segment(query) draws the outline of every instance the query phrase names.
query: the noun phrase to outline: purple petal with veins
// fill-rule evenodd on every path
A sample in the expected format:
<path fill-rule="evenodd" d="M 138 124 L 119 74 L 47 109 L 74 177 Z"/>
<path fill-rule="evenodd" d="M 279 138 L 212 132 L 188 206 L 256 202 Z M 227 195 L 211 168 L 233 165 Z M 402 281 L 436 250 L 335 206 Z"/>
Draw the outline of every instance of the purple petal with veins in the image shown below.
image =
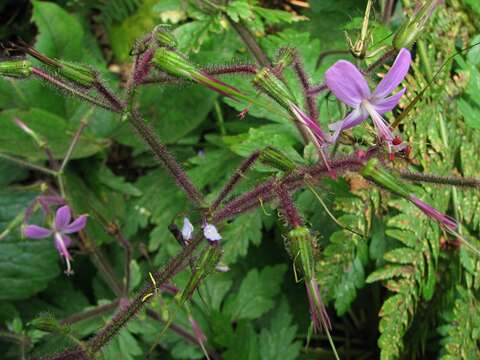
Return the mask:
<path fill-rule="evenodd" d="M 45 228 L 35 225 L 28 225 L 23 229 L 23 233 L 25 237 L 36 239 L 40 239 L 48 237 L 52 235 L 53 231 L 50 229 Z"/>
<path fill-rule="evenodd" d="M 62 231 L 67 227 L 70 222 L 71 218 L 71 211 L 69 206 L 67 205 L 66 205 L 59 208 L 56 213 L 55 220 L 55 226 L 56 230 L 61 231 Z"/>
<path fill-rule="evenodd" d="M 411 62 L 411 55 L 408 49 L 401 49 L 394 63 L 388 72 L 378 85 L 373 94 L 374 97 L 381 98 L 386 96 L 396 89 L 406 76 L 409 70 Z"/>
<path fill-rule="evenodd" d="M 81 215 L 75 220 L 64 228 L 61 232 L 65 234 L 68 234 L 78 232 L 82 230 L 86 225 L 88 215 Z"/>
<path fill-rule="evenodd" d="M 368 98 L 371 94 L 367 82 L 356 66 L 347 61 L 339 60 L 325 72 L 325 80 L 328 87 L 339 100 L 352 107 L 358 107 L 363 99 Z"/>
<path fill-rule="evenodd" d="M 404 94 L 406 90 L 406 88 L 404 88 L 398 92 L 390 97 L 384 98 L 378 100 L 372 99 L 371 102 L 375 109 L 379 114 L 383 114 L 388 112 L 392 110 L 399 103 L 400 99 Z"/>

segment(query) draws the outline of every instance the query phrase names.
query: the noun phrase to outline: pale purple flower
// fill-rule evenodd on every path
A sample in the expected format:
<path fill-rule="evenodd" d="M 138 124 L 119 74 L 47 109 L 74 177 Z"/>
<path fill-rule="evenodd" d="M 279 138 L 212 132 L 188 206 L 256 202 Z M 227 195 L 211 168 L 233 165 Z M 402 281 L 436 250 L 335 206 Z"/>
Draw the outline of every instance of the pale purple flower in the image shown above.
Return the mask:
<path fill-rule="evenodd" d="M 211 224 L 205 223 L 204 228 L 203 226 L 203 231 L 205 238 L 211 241 L 218 241 L 222 239 L 222 238 L 215 226 Z"/>
<path fill-rule="evenodd" d="M 67 265 L 66 274 L 72 274 L 70 262 L 72 258 L 68 251 L 68 247 L 71 245 L 72 241 L 68 234 L 76 233 L 82 230 L 86 225 L 87 219 L 87 215 L 82 215 L 73 221 L 71 221 L 71 211 L 70 206 L 66 205 L 59 208 L 56 212 L 54 223 L 52 224 L 52 228 L 46 228 L 35 225 L 28 225 L 24 227 L 23 232 L 24 236 L 35 239 L 41 239 L 53 236 L 56 249 L 65 260 Z"/>
<path fill-rule="evenodd" d="M 394 137 L 389 125 L 382 116 L 385 113 L 389 112 L 396 106 L 406 90 L 406 87 L 393 95 L 389 96 L 403 80 L 408 73 L 411 62 L 411 55 L 408 49 L 401 49 L 394 63 L 391 68 L 372 93 L 369 88 L 367 81 L 357 68 L 350 62 L 343 60 L 338 61 L 326 71 L 325 76 L 327 86 L 340 101 L 354 109 L 345 119 L 334 123 L 329 126 L 334 133 L 332 141 L 335 142 L 341 131 L 351 128 L 361 123 L 370 116 L 376 128 L 378 136 L 387 143 L 390 153 L 392 148 L 398 151 L 403 149 L 406 145 L 393 143 Z"/>
<path fill-rule="evenodd" d="M 187 242 L 192 239 L 192 235 L 194 230 L 194 228 L 192 224 L 187 217 L 184 217 L 183 222 L 183 226 L 181 232 L 183 239 Z"/>
<path fill-rule="evenodd" d="M 410 194 L 409 200 L 428 216 L 432 218 L 444 226 L 451 230 L 455 231 L 458 226 L 457 222 L 424 202 L 415 196 Z"/>

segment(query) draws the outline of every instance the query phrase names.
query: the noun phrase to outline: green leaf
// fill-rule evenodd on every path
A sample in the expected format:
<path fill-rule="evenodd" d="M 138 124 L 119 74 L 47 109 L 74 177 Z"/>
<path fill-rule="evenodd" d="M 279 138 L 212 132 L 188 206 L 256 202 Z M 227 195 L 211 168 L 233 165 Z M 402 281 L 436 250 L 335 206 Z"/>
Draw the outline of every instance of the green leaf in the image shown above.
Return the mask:
<path fill-rule="evenodd" d="M 288 303 L 283 299 L 273 315 L 269 328 L 263 328 L 260 334 L 259 339 L 260 348 L 259 351 L 261 360 L 274 360 L 278 359 L 287 360 L 292 360 L 297 359 L 300 353 L 301 343 L 295 340 L 297 333 L 297 326 L 292 325 L 292 316 L 289 310 Z"/>
<path fill-rule="evenodd" d="M 102 348 L 102 353 L 105 359 L 118 359 L 133 360 L 138 359 L 138 356 L 142 355 L 143 352 L 137 340 L 128 330 L 128 328 L 123 328 L 106 346 Z"/>
<path fill-rule="evenodd" d="M 260 271 L 256 269 L 249 271 L 242 282 L 240 288 L 236 294 L 229 297 L 225 305 L 224 312 L 230 316 L 232 320 L 245 319 L 253 319 L 257 318 L 269 310 L 274 306 L 274 298 L 279 293 L 283 277 L 286 271 L 286 265 L 282 265 L 268 266 Z"/>
<path fill-rule="evenodd" d="M 38 146 L 31 137 L 21 130 L 13 121 L 14 118 L 18 117 L 34 131 L 46 141 L 53 154 L 57 158 L 63 158 L 68 148 L 76 128 L 58 116 L 40 109 L 32 109 L 27 111 L 19 110 L 7 110 L 0 113 L 0 125 L 2 129 L 0 136 L 0 151 L 13 155 L 24 157 L 33 160 L 45 159 L 46 155 L 44 151 L 40 150 Z M 104 149 L 109 143 L 95 138 L 89 135 L 84 134 L 80 139 L 72 155 L 72 159 L 90 156 Z"/>
<path fill-rule="evenodd" d="M 225 9 L 225 10 L 227 14 L 234 22 L 238 22 L 241 19 L 248 20 L 248 18 L 252 17 L 253 13 L 250 4 L 243 0 L 236 0 L 229 2 Z"/>
<path fill-rule="evenodd" d="M 55 250 L 52 238 L 43 240 L 5 241 L 0 241 L 0 282 L 2 285 L 0 288 L 0 300 L 15 300 L 26 299 L 46 288 L 49 282 L 59 275 L 59 257 Z"/>
<path fill-rule="evenodd" d="M 223 354 L 224 359 L 229 360 L 260 360 L 258 349 L 258 336 L 255 331 L 252 323 L 244 320 L 238 322 L 234 337 L 233 337 L 229 347 Z"/>
<path fill-rule="evenodd" d="M 35 46 L 37 50 L 46 55 L 52 57 L 60 58 L 64 60 L 78 61 L 82 58 L 83 46 L 83 36 L 84 32 L 80 23 L 57 4 L 51 2 L 37 1 L 33 1 L 33 8 L 34 10 L 32 18 L 39 30 L 39 35 Z"/>
<path fill-rule="evenodd" d="M 377 281 L 390 279 L 397 276 L 411 276 L 412 273 L 414 273 L 414 268 L 410 266 L 390 265 L 377 270 L 373 272 L 367 277 L 366 282 L 368 283 L 372 283 Z"/>
<path fill-rule="evenodd" d="M 0 241 L 7 239 L 17 239 L 21 237 L 20 230 L 20 225 L 23 221 L 24 213 L 27 208 L 39 193 L 32 191 L 21 191 L 9 188 L 0 190 Z"/>
<path fill-rule="evenodd" d="M 244 257 L 247 253 L 250 242 L 257 246 L 260 244 L 262 237 L 262 223 L 261 210 L 256 210 L 237 217 L 228 225 L 226 229 L 221 232 L 225 243 L 223 247 L 224 251 L 224 255 L 222 259 L 228 264 L 231 264 L 237 261 L 239 257 Z"/>
<path fill-rule="evenodd" d="M 141 196 L 142 194 L 140 190 L 130 183 L 126 182 L 122 177 L 113 175 L 113 172 L 106 167 L 99 167 L 97 175 L 100 182 L 108 187 L 121 193 L 126 195 L 137 196 Z"/>

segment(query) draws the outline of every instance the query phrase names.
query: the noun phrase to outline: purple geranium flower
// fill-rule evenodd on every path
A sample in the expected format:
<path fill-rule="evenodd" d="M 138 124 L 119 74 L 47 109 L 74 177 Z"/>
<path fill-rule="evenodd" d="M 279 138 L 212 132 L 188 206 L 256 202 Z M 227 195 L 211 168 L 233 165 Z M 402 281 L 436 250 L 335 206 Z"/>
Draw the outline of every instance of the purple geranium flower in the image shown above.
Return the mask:
<path fill-rule="evenodd" d="M 377 130 L 378 137 L 388 143 L 389 153 L 393 147 L 396 150 L 404 149 L 405 145 L 394 143 L 394 137 L 389 125 L 381 115 L 390 111 L 396 106 L 403 95 L 406 89 L 404 88 L 393 95 L 389 96 L 403 80 L 408 73 L 411 61 L 411 55 L 408 49 L 401 49 L 394 63 L 388 72 L 372 93 L 365 78 L 353 64 L 344 60 L 340 60 L 327 70 L 325 76 L 327 86 L 339 100 L 353 108 L 353 111 L 344 119 L 330 125 L 330 129 L 334 131 L 333 141 L 335 142 L 341 131 L 351 128 L 366 120 L 370 115 Z"/>
<path fill-rule="evenodd" d="M 82 230 L 86 225 L 87 215 L 82 215 L 73 221 L 71 223 L 71 211 L 70 206 L 66 205 L 59 208 L 56 213 L 54 223 L 50 229 L 35 225 L 27 225 L 23 230 L 24 236 L 35 239 L 42 239 L 53 235 L 56 249 L 65 260 L 67 264 L 66 274 L 72 274 L 70 262 L 72 258 L 67 249 L 71 245 L 72 241 L 68 234 L 76 233 Z"/>

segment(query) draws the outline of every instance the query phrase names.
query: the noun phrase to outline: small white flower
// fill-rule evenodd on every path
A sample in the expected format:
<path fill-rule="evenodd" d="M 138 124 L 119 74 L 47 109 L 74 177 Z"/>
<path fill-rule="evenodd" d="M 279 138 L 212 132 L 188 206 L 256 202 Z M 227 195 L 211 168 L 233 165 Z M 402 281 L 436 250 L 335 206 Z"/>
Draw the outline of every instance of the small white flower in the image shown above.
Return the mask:
<path fill-rule="evenodd" d="M 206 223 L 203 229 L 204 234 L 205 238 L 211 241 L 217 241 L 222 239 L 215 226 L 211 224 Z"/>
<path fill-rule="evenodd" d="M 192 224 L 187 217 L 184 217 L 183 227 L 181 231 L 182 236 L 185 241 L 187 241 L 191 240 L 194 229 L 193 225 Z"/>

